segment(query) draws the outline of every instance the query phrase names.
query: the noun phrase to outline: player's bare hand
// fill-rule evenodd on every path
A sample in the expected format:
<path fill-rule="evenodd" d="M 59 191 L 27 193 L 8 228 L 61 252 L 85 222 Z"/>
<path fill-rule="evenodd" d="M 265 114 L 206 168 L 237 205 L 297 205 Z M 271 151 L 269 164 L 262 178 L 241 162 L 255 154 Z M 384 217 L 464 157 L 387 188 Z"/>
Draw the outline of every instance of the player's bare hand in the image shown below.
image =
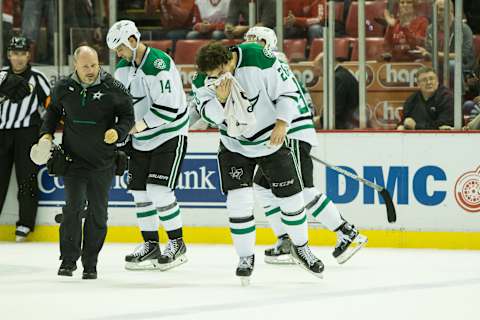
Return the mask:
<path fill-rule="evenodd" d="M 232 80 L 230 79 L 224 79 L 216 89 L 216 96 L 220 103 L 224 104 L 227 100 L 231 90 Z"/>
<path fill-rule="evenodd" d="M 116 130 L 114 129 L 110 129 L 106 131 L 104 137 L 104 142 L 108 144 L 112 144 L 116 142 L 118 139 L 118 134 Z"/>
<path fill-rule="evenodd" d="M 284 143 L 286 135 L 288 126 L 287 123 L 282 120 L 277 119 L 276 123 L 271 135 L 270 141 L 270 145 L 276 146 Z"/>

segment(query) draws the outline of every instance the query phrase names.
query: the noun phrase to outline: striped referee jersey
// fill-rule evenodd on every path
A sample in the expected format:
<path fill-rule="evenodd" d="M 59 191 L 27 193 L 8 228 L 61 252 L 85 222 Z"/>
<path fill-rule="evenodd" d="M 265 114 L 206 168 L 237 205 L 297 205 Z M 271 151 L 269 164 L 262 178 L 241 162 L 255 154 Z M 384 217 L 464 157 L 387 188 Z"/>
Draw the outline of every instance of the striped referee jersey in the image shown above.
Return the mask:
<path fill-rule="evenodd" d="M 50 94 L 50 85 L 45 75 L 38 70 L 29 66 L 23 73 L 19 75 L 27 79 L 33 89 L 31 94 L 27 96 L 19 103 L 15 103 L 7 99 L 0 104 L 0 130 L 7 129 L 15 129 L 41 125 L 41 118 L 45 112 L 45 108 L 47 103 L 47 99 Z M 2 71 L 8 71 L 10 67 L 2 68 Z"/>

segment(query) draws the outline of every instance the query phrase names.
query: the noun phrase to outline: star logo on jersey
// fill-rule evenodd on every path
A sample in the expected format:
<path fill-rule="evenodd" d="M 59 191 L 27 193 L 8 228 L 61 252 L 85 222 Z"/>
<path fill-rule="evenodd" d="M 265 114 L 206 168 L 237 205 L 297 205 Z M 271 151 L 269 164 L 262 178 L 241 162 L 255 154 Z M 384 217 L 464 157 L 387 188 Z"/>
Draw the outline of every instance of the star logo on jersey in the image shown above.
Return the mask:
<path fill-rule="evenodd" d="M 242 168 L 231 167 L 230 170 L 229 174 L 232 178 L 233 179 L 240 180 L 242 175 L 244 173 Z"/>
<path fill-rule="evenodd" d="M 254 111 L 254 108 L 257 103 L 259 99 L 259 95 L 260 91 L 259 92 L 256 96 L 251 99 L 247 97 L 244 96 L 242 91 L 242 95 L 243 97 L 248 99 L 250 103 L 250 105 L 247 109 L 247 111 L 251 113 L 252 112 Z"/>
<path fill-rule="evenodd" d="M 163 59 L 160 58 L 156 59 L 153 63 L 154 67 L 160 70 L 164 69 L 166 68 L 166 64 Z"/>
<path fill-rule="evenodd" d="M 93 96 L 93 100 L 99 100 L 100 102 L 100 98 L 101 99 L 104 94 L 105 96 L 105 94 L 101 92 L 101 90 L 99 90 L 99 91 L 94 93 Z"/>
<path fill-rule="evenodd" d="M 146 96 L 140 97 L 133 97 L 132 95 L 133 105 L 134 106 L 138 103 L 142 101 L 142 100 L 146 98 Z"/>

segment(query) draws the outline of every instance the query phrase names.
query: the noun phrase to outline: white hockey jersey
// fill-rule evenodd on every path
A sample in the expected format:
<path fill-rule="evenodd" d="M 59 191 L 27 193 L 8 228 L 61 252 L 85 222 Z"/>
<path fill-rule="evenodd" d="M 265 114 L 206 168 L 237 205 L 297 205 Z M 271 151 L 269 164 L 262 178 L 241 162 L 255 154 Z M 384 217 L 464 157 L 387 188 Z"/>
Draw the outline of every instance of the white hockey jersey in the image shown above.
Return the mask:
<path fill-rule="evenodd" d="M 239 56 L 234 76 L 245 91 L 251 104 L 251 112 L 255 113 L 256 123 L 255 128 L 245 135 L 235 138 L 228 135 L 225 120 L 223 107 L 216 98 L 214 89 L 205 86 L 206 74 L 200 73 L 194 78 L 192 87 L 195 95 L 195 102 L 198 110 L 204 120 L 219 127 L 222 142 L 227 149 L 252 158 L 271 154 L 278 150 L 280 146 L 273 147 L 268 144 L 276 120 L 280 119 L 290 124 L 288 135 L 296 139 L 304 132 L 302 139 L 313 145 L 317 143 L 310 112 L 297 81 L 287 65 L 283 64 L 268 50 L 255 43 L 244 43 L 234 48 Z"/>
<path fill-rule="evenodd" d="M 147 151 L 153 150 L 165 142 L 179 135 L 187 135 L 188 129 L 188 114 L 186 98 L 180 75 L 171 57 L 162 51 L 154 48 L 147 47 L 147 50 L 139 66 L 135 67 L 132 63 L 123 59 L 118 63 L 115 76 L 129 91 L 132 96 L 135 116 L 135 121 L 144 120 L 147 125 L 147 129 L 132 136 L 133 146 L 136 150 Z"/>

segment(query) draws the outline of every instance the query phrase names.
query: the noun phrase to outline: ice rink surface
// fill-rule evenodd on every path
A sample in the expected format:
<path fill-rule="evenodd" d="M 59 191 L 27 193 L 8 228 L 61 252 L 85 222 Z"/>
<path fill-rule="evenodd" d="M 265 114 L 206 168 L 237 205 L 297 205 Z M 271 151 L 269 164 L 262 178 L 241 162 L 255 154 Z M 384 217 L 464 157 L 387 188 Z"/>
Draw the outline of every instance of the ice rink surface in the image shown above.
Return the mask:
<path fill-rule="evenodd" d="M 46 319 L 137 320 L 147 319 L 210 320 L 295 319 L 390 320 L 443 319 L 467 320 L 480 319 L 479 307 L 480 281 L 480 251 L 464 251 L 391 249 L 375 249 L 365 248 L 344 265 L 338 265 L 331 256 L 331 248 L 314 247 L 313 251 L 325 262 L 324 280 L 318 279 L 296 265 L 280 266 L 268 265 L 263 262 L 263 247 L 257 247 L 256 256 L 257 260 L 250 287 L 242 287 L 234 274 L 237 261 L 232 245 L 189 245 L 187 253 L 190 262 L 167 272 L 151 271 L 133 272 L 124 270 L 123 257 L 135 247 L 131 244 L 107 244 L 102 251 L 98 267 L 99 278 L 95 280 L 81 280 L 81 263 L 73 278 L 57 276 L 58 262 L 58 244 L 19 243 L 0 243 L 0 320 Z"/>

